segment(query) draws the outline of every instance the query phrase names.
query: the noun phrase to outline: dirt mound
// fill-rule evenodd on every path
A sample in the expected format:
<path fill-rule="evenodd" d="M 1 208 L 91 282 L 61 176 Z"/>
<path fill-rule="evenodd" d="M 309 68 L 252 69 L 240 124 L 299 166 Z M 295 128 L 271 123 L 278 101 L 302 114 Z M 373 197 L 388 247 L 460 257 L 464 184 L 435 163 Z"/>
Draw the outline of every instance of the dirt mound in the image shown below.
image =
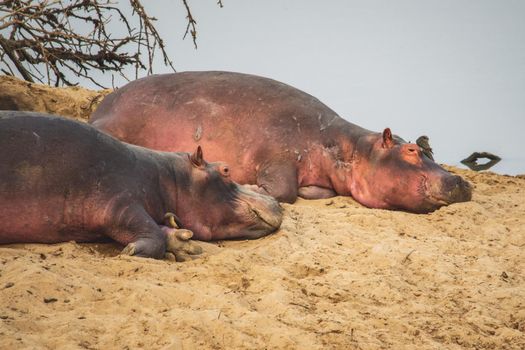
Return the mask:
<path fill-rule="evenodd" d="M 108 89 L 99 91 L 94 91 L 78 87 L 54 88 L 44 85 L 34 83 L 30 83 L 10 76 L 0 76 L 0 110 L 24 110 L 49 113 L 86 121 L 105 95 L 112 91 Z"/>

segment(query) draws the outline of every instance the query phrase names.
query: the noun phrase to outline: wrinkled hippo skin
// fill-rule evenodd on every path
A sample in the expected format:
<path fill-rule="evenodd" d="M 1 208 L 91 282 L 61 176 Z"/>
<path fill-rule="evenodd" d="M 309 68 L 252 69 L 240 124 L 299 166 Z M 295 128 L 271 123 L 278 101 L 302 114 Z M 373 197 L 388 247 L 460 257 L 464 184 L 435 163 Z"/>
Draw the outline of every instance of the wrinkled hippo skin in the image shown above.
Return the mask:
<path fill-rule="evenodd" d="M 293 203 L 298 196 L 306 198 L 325 198 L 337 195 L 351 196 L 364 205 L 374 208 L 398 209 L 416 212 L 429 212 L 444 205 L 471 200 L 471 186 L 460 177 L 451 174 L 423 155 L 419 147 L 392 135 L 388 127 L 381 133 L 373 132 L 346 121 L 314 97 L 288 85 L 269 79 L 252 75 L 226 72 L 186 72 L 152 76 L 134 81 L 107 96 L 92 115 L 90 121 L 94 126 L 124 141 L 154 149 L 169 151 L 189 151 L 198 144 L 203 146 L 211 160 L 223 159 L 234 166 L 231 173 L 233 180 L 243 184 L 252 184 L 254 189 L 271 195 L 281 201 Z"/>
<path fill-rule="evenodd" d="M 124 143 L 86 124 L 67 119 L 29 112 L 0 112 L 0 243 L 53 243 L 74 240 L 78 242 L 92 242 L 108 237 L 128 247 L 124 250 L 133 255 L 156 258 L 162 258 L 166 251 L 166 237 L 171 229 L 163 224 L 166 212 L 175 213 L 182 228 L 193 231 L 195 238 L 201 240 L 236 238 L 255 238 L 271 233 L 280 226 L 283 211 L 273 198 L 246 189 L 231 180 L 229 167 L 224 163 L 208 163 L 204 160 L 200 146 L 194 154 L 159 152 Z"/>

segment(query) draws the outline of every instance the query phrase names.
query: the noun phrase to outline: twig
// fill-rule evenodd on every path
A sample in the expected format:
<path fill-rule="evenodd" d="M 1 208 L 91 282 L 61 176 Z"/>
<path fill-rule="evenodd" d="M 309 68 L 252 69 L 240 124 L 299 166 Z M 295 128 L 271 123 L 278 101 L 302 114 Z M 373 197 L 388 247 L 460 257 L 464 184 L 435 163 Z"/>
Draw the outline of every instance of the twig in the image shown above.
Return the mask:
<path fill-rule="evenodd" d="M 187 25 L 185 33 L 183 37 L 183 39 L 185 39 L 188 33 L 189 31 L 192 37 L 195 49 L 197 49 L 197 45 L 196 40 L 197 36 L 196 25 L 197 23 L 193 17 L 189 6 L 187 2 L 187 0 L 182 0 L 184 5 L 186 9 L 187 15 L 186 17 L 188 22 Z M 222 4 L 219 5 L 222 7 Z M 191 26 L 191 31 L 190 29 Z"/>
<path fill-rule="evenodd" d="M 411 254 L 417 250 L 414 249 L 408 253 L 402 261 L 402 264 L 406 263 L 409 259 Z"/>
<path fill-rule="evenodd" d="M 0 28 L 4 34 L 0 39 L 0 69 L 4 71 L 16 72 L 27 81 L 37 81 L 57 85 L 77 85 L 70 77 L 79 77 L 87 79 L 99 86 L 104 87 L 89 75 L 92 69 L 123 74 L 123 69 L 130 64 L 137 67 L 135 76 L 138 77 L 139 69 L 147 69 L 151 74 L 154 56 L 157 49 L 161 52 L 165 64 L 175 70 L 166 52 L 162 39 L 153 24 L 154 18 L 149 17 L 139 0 L 129 0 L 134 13 L 135 19 L 139 21 L 141 30 L 137 32 L 113 0 L 73 0 L 66 2 L 55 0 L 43 0 L 36 3 L 31 0 L 0 1 Z M 118 21 L 125 28 L 126 34 L 121 37 L 113 37 L 113 31 L 107 25 Z M 141 49 L 145 49 L 148 58 L 146 64 L 142 60 Z M 138 49 L 130 49 L 134 44 Z M 79 32 L 78 27 L 85 28 Z"/>

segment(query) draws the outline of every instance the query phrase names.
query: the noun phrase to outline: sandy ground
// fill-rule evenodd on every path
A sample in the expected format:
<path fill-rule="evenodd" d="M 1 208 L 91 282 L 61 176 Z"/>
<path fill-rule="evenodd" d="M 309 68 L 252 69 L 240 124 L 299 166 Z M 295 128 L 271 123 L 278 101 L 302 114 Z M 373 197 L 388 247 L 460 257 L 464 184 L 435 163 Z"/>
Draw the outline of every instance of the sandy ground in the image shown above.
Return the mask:
<path fill-rule="evenodd" d="M 286 205 L 282 228 L 276 233 L 260 240 L 201 243 L 206 252 L 202 258 L 183 263 L 119 256 L 120 247 L 114 244 L 77 244 L 73 242 L 55 245 L 28 244 L 0 246 L 0 349 L 332 349 L 525 349 L 525 178 L 450 169 L 472 181 L 475 187 L 473 201 L 446 207 L 427 215 L 368 209 L 345 197 L 314 201 L 300 200 L 295 205 Z"/>
<path fill-rule="evenodd" d="M 55 88 L 44 85 L 22 81 L 16 78 L 8 76 L 0 76 L 0 110 L 27 110 L 55 114 L 86 121 L 106 94 L 110 93 L 111 90 L 94 91 L 78 87 Z"/>

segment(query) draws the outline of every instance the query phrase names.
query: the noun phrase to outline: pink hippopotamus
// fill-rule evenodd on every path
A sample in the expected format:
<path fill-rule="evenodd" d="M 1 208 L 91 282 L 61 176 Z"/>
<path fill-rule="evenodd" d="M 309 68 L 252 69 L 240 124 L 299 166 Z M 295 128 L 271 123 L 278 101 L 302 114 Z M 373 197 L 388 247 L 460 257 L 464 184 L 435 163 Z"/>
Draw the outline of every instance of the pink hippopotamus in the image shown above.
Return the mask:
<path fill-rule="evenodd" d="M 86 124 L 67 119 L 29 112 L 0 112 L 0 240 L 0 244 L 13 243 L 54 243 L 72 240 L 79 242 L 94 242 L 106 238 L 110 238 L 126 246 L 124 253 L 143 257 L 162 258 L 168 250 L 177 257 L 198 252 L 187 234 L 191 229 L 194 238 L 202 240 L 237 238 L 257 238 L 275 231 L 282 221 L 282 210 L 278 202 L 272 197 L 251 191 L 233 182 L 230 175 L 231 168 L 226 163 L 207 163 L 199 146 L 193 153 L 173 153 L 156 151 L 124 143 Z M 186 230 L 184 235 L 174 236 L 172 225 Z"/>
<path fill-rule="evenodd" d="M 416 144 L 404 142 L 401 138 L 393 136 L 388 127 L 382 132 L 370 131 L 345 120 L 315 97 L 281 82 L 259 76 L 230 72 L 210 71 L 154 75 L 134 81 L 106 96 L 89 120 L 93 126 L 126 142 L 162 151 L 188 151 L 200 144 L 211 160 L 223 160 L 232 165 L 231 174 L 232 179 L 285 202 L 293 203 L 298 196 L 310 199 L 325 198 L 337 195 L 351 196 L 360 203 L 371 208 L 397 209 L 415 212 L 430 212 L 441 206 L 471 200 L 471 185 L 460 177 L 450 173 L 424 155 Z"/>

